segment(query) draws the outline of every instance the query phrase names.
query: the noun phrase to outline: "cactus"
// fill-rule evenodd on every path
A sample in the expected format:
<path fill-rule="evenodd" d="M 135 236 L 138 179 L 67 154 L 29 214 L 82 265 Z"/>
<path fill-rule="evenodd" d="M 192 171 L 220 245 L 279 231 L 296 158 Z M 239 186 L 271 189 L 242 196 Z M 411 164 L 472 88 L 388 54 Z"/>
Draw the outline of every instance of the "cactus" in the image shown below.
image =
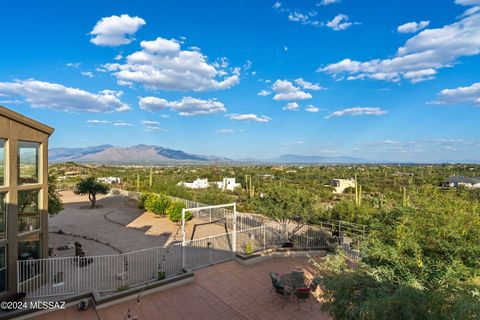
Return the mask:
<path fill-rule="evenodd" d="M 136 186 L 137 192 L 140 192 L 140 176 L 141 175 L 137 174 Z"/>
<path fill-rule="evenodd" d="M 151 166 L 150 170 L 149 181 L 149 187 L 151 188 L 153 184 L 153 169 Z"/>

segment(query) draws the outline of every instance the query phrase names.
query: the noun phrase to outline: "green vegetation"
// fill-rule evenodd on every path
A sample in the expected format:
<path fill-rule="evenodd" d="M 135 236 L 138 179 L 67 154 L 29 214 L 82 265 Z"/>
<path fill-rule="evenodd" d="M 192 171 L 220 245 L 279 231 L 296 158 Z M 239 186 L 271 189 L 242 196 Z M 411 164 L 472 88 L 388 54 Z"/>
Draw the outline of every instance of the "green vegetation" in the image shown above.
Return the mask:
<path fill-rule="evenodd" d="M 63 204 L 60 193 L 56 190 L 58 190 L 58 184 L 56 176 L 52 175 L 49 175 L 48 180 L 48 210 L 50 215 L 54 215 L 58 213 L 64 209 Z"/>
<path fill-rule="evenodd" d="M 348 266 L 341 254 L 327 258 L 327 262 L 317 266 L 324 277 L 323 289 L 326 300 L 324 308 L 332 313 L 336 319 L 480 319 L 480 235 L 480 214 L 478 202 L 458 198 L 458 191 L 452 190 L 447 191 L 429 187 L 412 196 L 410 206 L 398 206 L 390 210 L 383 210 L 372 216 L 369 233 L 361 246 L 362 262 L 354 268 Z"/>
<path fill-rule="evenodd" d="M 91 209 L 94 209 L 96 206 L 96 198 L 97 194 L 106 194 L 110 191 L 110 187 L 103 183 L 97 181 L 96 178 L 91 176 L 81 180 L 76 184 L 74 192 L 79 195 L 87 195 L 91 203 Z"/>
<path fill-rule="evenodd" d="M 142 193 L 142 199 L 144 196 L 143 204 L 144 202 L 144 207 L 146 210 L 158 215 L 162 216 L 167 214 L 167 209 L 171 206 L 171 202 L 170 198 L 164 195 L 159 195 L 151 193 L 147 193 L 145 197 Z"/>
<path fill-rule="evenodd" d="M 178 222 L 182 221 L 182 209 L 186 208 L 185 204 L 182 202 L 172 202 L 168 208 L 167 208 L 166 212 L 169 218 L 172 222 Z M 186 221 L 191 220 L 193 216 L 191 212 L 187 211 L 185 213 L 185 219 Z"/>
<path fill-rule="evenodd" d="M 444 188 L 441 183 L 451 175 L 480 176 L 480 165 L 419 165 L 413 166 L 385 165 L 329 166 L 231 166 L 129 167 L 85 166 L 74 164 L 64 164 L 51 167 L 59 176 L 67 171 L 78 171 L 79 175 L 118 176 L 124 183 L 119 187 L 132 191 L 139 190 L 143 192 L 139 205 L 144 206 L 149 192 L 187 199 L 211 205 L 236 202 L 239 211 L 261 213 L 279 222 L 295 222 L 299 228 L 304 223 L 320 224 L 328 220 L 341 220 L 365 225 L 367 235 L 360 245 L 362 261 L 353 265 L 340 255 L 329 256 L 326 262 L 316 266 L 323 275 L 324 308 L 332 313 L 336 319 L 436 319 L 480 319 L 480 221 L 480 189 Z M 232 192 L 218 189 L 214 187 L 198 190 L 187 189 L 177 184 L 181 181 L 192 181 L 199 177 L 218 182 L 225 177 L 234 177 L 243 186 Z M 329 184 L 332 179 L 355 179 L 358 186 L 345 190 L 344 194 L 335 194 Z M 165 211 L 172 221 L 180 222 L 183 203 L 174 203 Z M 78 176 L 64 180 L 66 185 L 78 182 Z M 337 237 L 331 236 L 332 251 L 336 246 Z"/>

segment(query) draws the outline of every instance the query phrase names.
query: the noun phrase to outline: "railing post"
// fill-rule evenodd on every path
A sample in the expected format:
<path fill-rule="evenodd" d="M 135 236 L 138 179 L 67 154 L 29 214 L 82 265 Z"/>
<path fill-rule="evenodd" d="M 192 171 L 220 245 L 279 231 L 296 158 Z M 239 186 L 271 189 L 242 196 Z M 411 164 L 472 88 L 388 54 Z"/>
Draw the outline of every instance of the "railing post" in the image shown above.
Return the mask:
<path fill-rule="evenodd" d="M 81 257 L 78 257 L 77 260 L 77 289 L 76 291 L 77 293 L 80 292 L 80 284 L 81 282 L 80 277 L 81 279 L 80 274 L 80 269 L 81 271 L 80 265 L 80 261 Z M 64 261 L 65 263 L 65 260 Z"/>
<path fill-rule="evenodd" d="M 185 209 L 182 209 L 182 268 L 184 269 L 186 268 L 185 249 L 186 242 L 185 227 Z"/>
<path fill-rule="evenodd" d="M 233 223 L 233 238 L 232 251 L 234 256 L 236 252 L 236 240 L 237 236 L 236 232 L 237 220 L 237 216 L 236 203 L 233 203 Z"/>
<path fill-rule="evenodd" d="M 265 251 L 266 247 L 266 228 L 264 224 L 263 226 L 263 248 Z"/>

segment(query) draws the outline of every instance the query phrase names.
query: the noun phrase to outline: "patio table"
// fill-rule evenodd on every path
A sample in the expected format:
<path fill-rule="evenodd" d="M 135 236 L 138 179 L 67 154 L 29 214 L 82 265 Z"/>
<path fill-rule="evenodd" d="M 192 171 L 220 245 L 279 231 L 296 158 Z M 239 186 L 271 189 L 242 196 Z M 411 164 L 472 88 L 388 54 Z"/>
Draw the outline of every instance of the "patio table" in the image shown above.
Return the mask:
<path fill-rule="evenodd" d="M 291 273 L 288 273 L 280 276 L 280 281 L 286 285 L 294 289 L 298 288 L 305 287 L 305 284 L 304 279 L 299 279 L 298 277 Z"/>

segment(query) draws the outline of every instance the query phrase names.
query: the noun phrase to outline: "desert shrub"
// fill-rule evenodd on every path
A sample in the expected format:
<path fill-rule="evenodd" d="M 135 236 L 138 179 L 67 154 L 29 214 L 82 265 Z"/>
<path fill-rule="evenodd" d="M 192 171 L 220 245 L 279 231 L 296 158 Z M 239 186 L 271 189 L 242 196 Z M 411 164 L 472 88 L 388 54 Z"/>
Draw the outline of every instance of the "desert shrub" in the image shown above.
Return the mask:
<path fill-rule="evenodd" d="M 159 195 L 161 196 L 156 197 L 152 205 L 151 212 L 155 213 L 157 215 L 165 215 L 167 210 L 171 203 L 171 199 L 164 195 Z"/>
<path fill-rule="evenodd" d="M 145 202 L 147 199 L 147 198 L 152 194 L 148 192 L 144 192 L 140 194 L 137 204 L 137 207 L 140 209 L 145 209 Z"/>
<path fill-rule="evenodd" d="M 246 255 L 249 255 L 253 253 L 253 247 L 251 243 L 249 242 L 245 244 L 244 251 Z"/>
<path fill-rule="evenodd" d="M 167 208 L 166 212 L 169 218 L 172 222 L 180 222 L 182 219 L 182 209 L 186 208 L 185 204 L 182 202 L 172 202 L 168 208 Z M 185 220 L 191 220 L 193 216 L 191 212 L 187 211 L 185 213 Z"/>
<path fill-rule="evenodd" d="M 154 206 L 159 197 L 158 195 L 152 193 L 148 193 L 144 201 L 144 209 L 150 212 L 153 212 L 154 208 Z"/>

